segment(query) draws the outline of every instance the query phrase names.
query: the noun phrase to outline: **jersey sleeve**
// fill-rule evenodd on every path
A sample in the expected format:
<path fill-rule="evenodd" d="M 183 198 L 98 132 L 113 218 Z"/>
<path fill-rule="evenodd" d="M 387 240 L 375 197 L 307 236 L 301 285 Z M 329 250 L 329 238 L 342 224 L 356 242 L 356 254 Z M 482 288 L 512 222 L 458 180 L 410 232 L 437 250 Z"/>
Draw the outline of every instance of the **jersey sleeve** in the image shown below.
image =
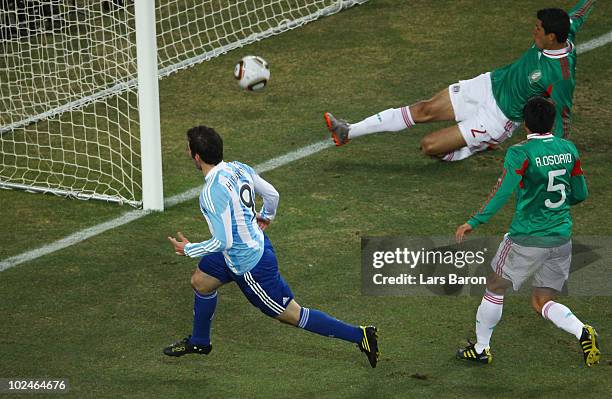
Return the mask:
<path fill-rule="evenodd" d="M 254 169 L 247 165 L 241 164 L 251 175 L 254 185 L 254 189 L 256 194 L 262 197 L 263 201 L 263 205 L 260 211 L 260 216 L 263 218 L 271 221 L 275 218 L 279 200 L 279 193 L 274 187 L 274 186 L 258 175 Z"/>
<path fill-rule="evenodd" d="M 575 36 L 582 25 L 586 21 L 596 2 L 596 0 L 580 0 L 568 13 L 570 17 L 570 28 L 569 37 L 571 41 L 574 41 Z"/>
<path fill-rule="evenodd" d="M 507 201 L 512 195 L 515 189 L 521 182 L 523 176 L 528 165 L 528 160 L 521 151 L 516 149 L 516 147 L 510 147 L 507 152 L 504 164 L 504 169 L 497 183 L 493 188 L 487 200 L 476 214 L 475 214 L 466 222 L 473 228 L 485 223 L 504 206 Z"/>
<path fill-rule="evenodd" d="M 570 205 L 574 205 L 579 203 L 585 200 L 588 196 L 588 190 L 585 177 L 582 168 L 581 161 L 577 150 L 574 148 L 574 153 L 575 161 L 572 170 L 570 174 L 570 191 L 568 195 L 568 201 Z"/>
<path fill-rule="evenodd" d="M 197 243 L 189 243 L 185 246 L 184 251 L 185 255 L 192 257 L 200 257 L 211 253 L 220 252 L 230 248 L 233 244 L 231 215 L 229 203 L 230 199 L 229 193 L 223 185 L 211 183 L 211 187 L 205 186 L 200 197 L 200 207 L 210 227 L 212 237 L 208 240 Z"/>
<path fill-rule="evenodd" d="M 274 186 L 262 178 L 257 174 L 253 175 L 254 186 L 255 192 L 263 198 L 263 205 L 260 211 L 260 216 L 265 219 L 269 220 L 273 220 L 276 215 L 276 211 L 278 206 L 279 200 L 279 195 L 278 191 L 274 187 Z"/>

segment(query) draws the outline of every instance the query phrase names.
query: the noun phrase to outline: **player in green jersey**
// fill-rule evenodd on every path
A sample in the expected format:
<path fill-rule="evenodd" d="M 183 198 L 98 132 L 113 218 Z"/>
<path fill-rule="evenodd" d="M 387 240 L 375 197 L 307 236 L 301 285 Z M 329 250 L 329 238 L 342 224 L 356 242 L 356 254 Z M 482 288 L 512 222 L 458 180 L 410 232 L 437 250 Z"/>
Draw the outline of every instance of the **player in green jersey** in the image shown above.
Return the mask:
<path fill-rule="evenodd" d="M 571 142 L 551 134 L 556 112 L 552 102 L 542 97 L 535 97 L 527 101 L 524 111 L 525 129 L 527 133 L 527 140 L 509 148 L 506 154 L 503 172 L 488 200 L 481 209 L 456 231 L 457 242 L 461 242 L 466 234 L 489 220 L 506 202 L 512 194 L 516 194 L 516 209 L 509 231 L 505 236 L 491 264 L 493 271 L 487 281 L 486 291 L 476 314 L 476 330 L 477 342 L 459 350 L 457 356 L 461 359 L 490 364 L 493 358 L 489 348 L 490 339 L 494 328 L 501 318 L 505 291 L 512 286 L 517 291 L 524 281 L 533 275 L 532 307 L 537 312 L 560 328 L 576 336 L 582 348 L 587 367 L 599 362 L 600 353 L 597 343 L 597 334 L 592 327 L 583 323 L 565 306 L 554 301 L 556 295 L 562 288 L 569 275 L 571 259 L 571 238 L 572 222 L 570 206 L 585 200 L 588 194 L 577 149 Z"/>
<path fill-rule="evenodd" d="M 455 120 L 457 124 L 428 134 L 421 140 L 421 149 L 424 154 L 448 161 L 457 161 L 496 145 L 509 138 L 522 121 L 522 110 L 528 99 L 533 96 L 545 94 L 552 98 L 557 108 L 557 116 L 553 132 L 556 137 L 568 137 L 575 80 L 576 48 L 574 44 L 575 36 L 591 11 L 595 0 L 581 0 L 569 13 L 555 8 L 538 10 L 533 36 L 534 44 L 515 62 L 469 80 L 462 80 L 441 91 L 431 99 L 403 107 L 388 109 L 354 124 L 335 118 L 331 113 L 325 113 L 326 124 L 337 146 L 348 143 L 350 139 L 373 133 L 404 130 L 420 123 Z"/>

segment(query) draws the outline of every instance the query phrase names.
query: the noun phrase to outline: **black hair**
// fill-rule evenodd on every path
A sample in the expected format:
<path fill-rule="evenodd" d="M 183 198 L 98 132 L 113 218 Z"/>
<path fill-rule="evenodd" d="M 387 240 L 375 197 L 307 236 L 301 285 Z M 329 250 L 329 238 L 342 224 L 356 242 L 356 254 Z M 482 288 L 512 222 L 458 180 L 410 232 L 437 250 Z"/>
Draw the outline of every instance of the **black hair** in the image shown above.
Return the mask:
<path fill-rule="evenodd" d="M 542 9 L 537 12 L 537 17 L 541 22 L 546 34 L 554 33 L 558 43 L 565 43 L 568 37 L 570 26 L 570 19 L 566 11 L 556 8 L 549 8 L 545 9 Z"/>
<path fill-rule="evenodd" d="M 220 135 L 212 128 L 202 125 L 191 128 L 187 132 L 187 137 L 192 158 L 197 154 L 199 155 L 203 162 L 213 165 L 216 165 L 222 161 L 223 157 L 223 141 Z"/>
<path fill-rule="evenodd" d="M 531 98 L 530 98 L 524 108 L 523 114 L 526 127 L 533 133 L 546 133 L 551 132 L 555 120 L 556 110 L 553 103 L 549 100 L 540 96 L 536 96 Z"/>

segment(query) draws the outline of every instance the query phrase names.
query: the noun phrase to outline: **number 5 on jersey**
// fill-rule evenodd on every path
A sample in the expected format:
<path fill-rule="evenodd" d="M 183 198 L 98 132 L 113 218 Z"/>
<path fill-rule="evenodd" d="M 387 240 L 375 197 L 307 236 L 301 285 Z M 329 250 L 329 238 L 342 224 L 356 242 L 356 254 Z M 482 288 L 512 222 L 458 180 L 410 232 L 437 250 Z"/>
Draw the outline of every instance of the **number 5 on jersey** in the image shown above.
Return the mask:
<path fill-rule="evenodd" d="M 566 197 L 565 185 L 562 183 L 558 184 L 554 184 L 554 179 L 557 177 L 562 176 L 566 174 L 566 169 L 562 169 L 558 170 L 553 170 L 548 172 L 548 181 L 547 192 L 554 192 L 559 191 L 561 195 L 561 199 L 557 202 L 553 202 L 549 199 L 545 199 L 545 206 L 549 208 L 554 209 L 559 207 L 565 203 Z"/>

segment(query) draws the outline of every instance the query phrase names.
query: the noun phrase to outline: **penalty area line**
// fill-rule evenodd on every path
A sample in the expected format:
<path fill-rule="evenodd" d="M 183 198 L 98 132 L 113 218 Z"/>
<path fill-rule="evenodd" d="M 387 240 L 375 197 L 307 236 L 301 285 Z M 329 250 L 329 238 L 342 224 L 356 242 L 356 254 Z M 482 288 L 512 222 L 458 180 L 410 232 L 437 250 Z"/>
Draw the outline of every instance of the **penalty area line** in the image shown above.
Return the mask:
<path fill-rule="evenodd" d="M 72 234 L 52 243 L 43 246 L 6 259 L 0 262 L 0 272 L 10 268 L 71 246 L 82 241 L 146 216 L 149 212 L 141 210 L 133 210 L 125 213 L 114 219 L 91 227 Z M 288 164 L 292 162 L 309 156 L 333 146 L 332 140 L 325 140 L 301 148 L 259 164 L 255 168 L 258 173 L 264 173 Z M 612 31 L 578 45 L 576 50 L 579 54 L 588 52 L 612 42 Z M 195 187 L 180 194 L 171 197 L 165 200 L 165 207 L 168 208 L 197 197 L 202 187 Z"/>
<path fill-rule="evenodd" d="M 52 243 L 43 246 L 6 259 L 0 262 L 0 272 L 13 267 L 63 249 L 110 230 L 124 225 L 148 215 L 151 211 L 137 210 L 133 210 L 124 213 L 113 219 L 69 235 Z M 271 159 L 255 166 L 255 170 L 259 173 L 264 173 L 286 165 L 290 163 L 314 154 L 334 145 L 331 140 L 324 140 L 298 149 L 281 156 Z M 179 194 L 173 196 L 165 200 L 165 207 L 169 208 L 176 205 L 198 197 L 202 186 L 198 186 Z"/>

